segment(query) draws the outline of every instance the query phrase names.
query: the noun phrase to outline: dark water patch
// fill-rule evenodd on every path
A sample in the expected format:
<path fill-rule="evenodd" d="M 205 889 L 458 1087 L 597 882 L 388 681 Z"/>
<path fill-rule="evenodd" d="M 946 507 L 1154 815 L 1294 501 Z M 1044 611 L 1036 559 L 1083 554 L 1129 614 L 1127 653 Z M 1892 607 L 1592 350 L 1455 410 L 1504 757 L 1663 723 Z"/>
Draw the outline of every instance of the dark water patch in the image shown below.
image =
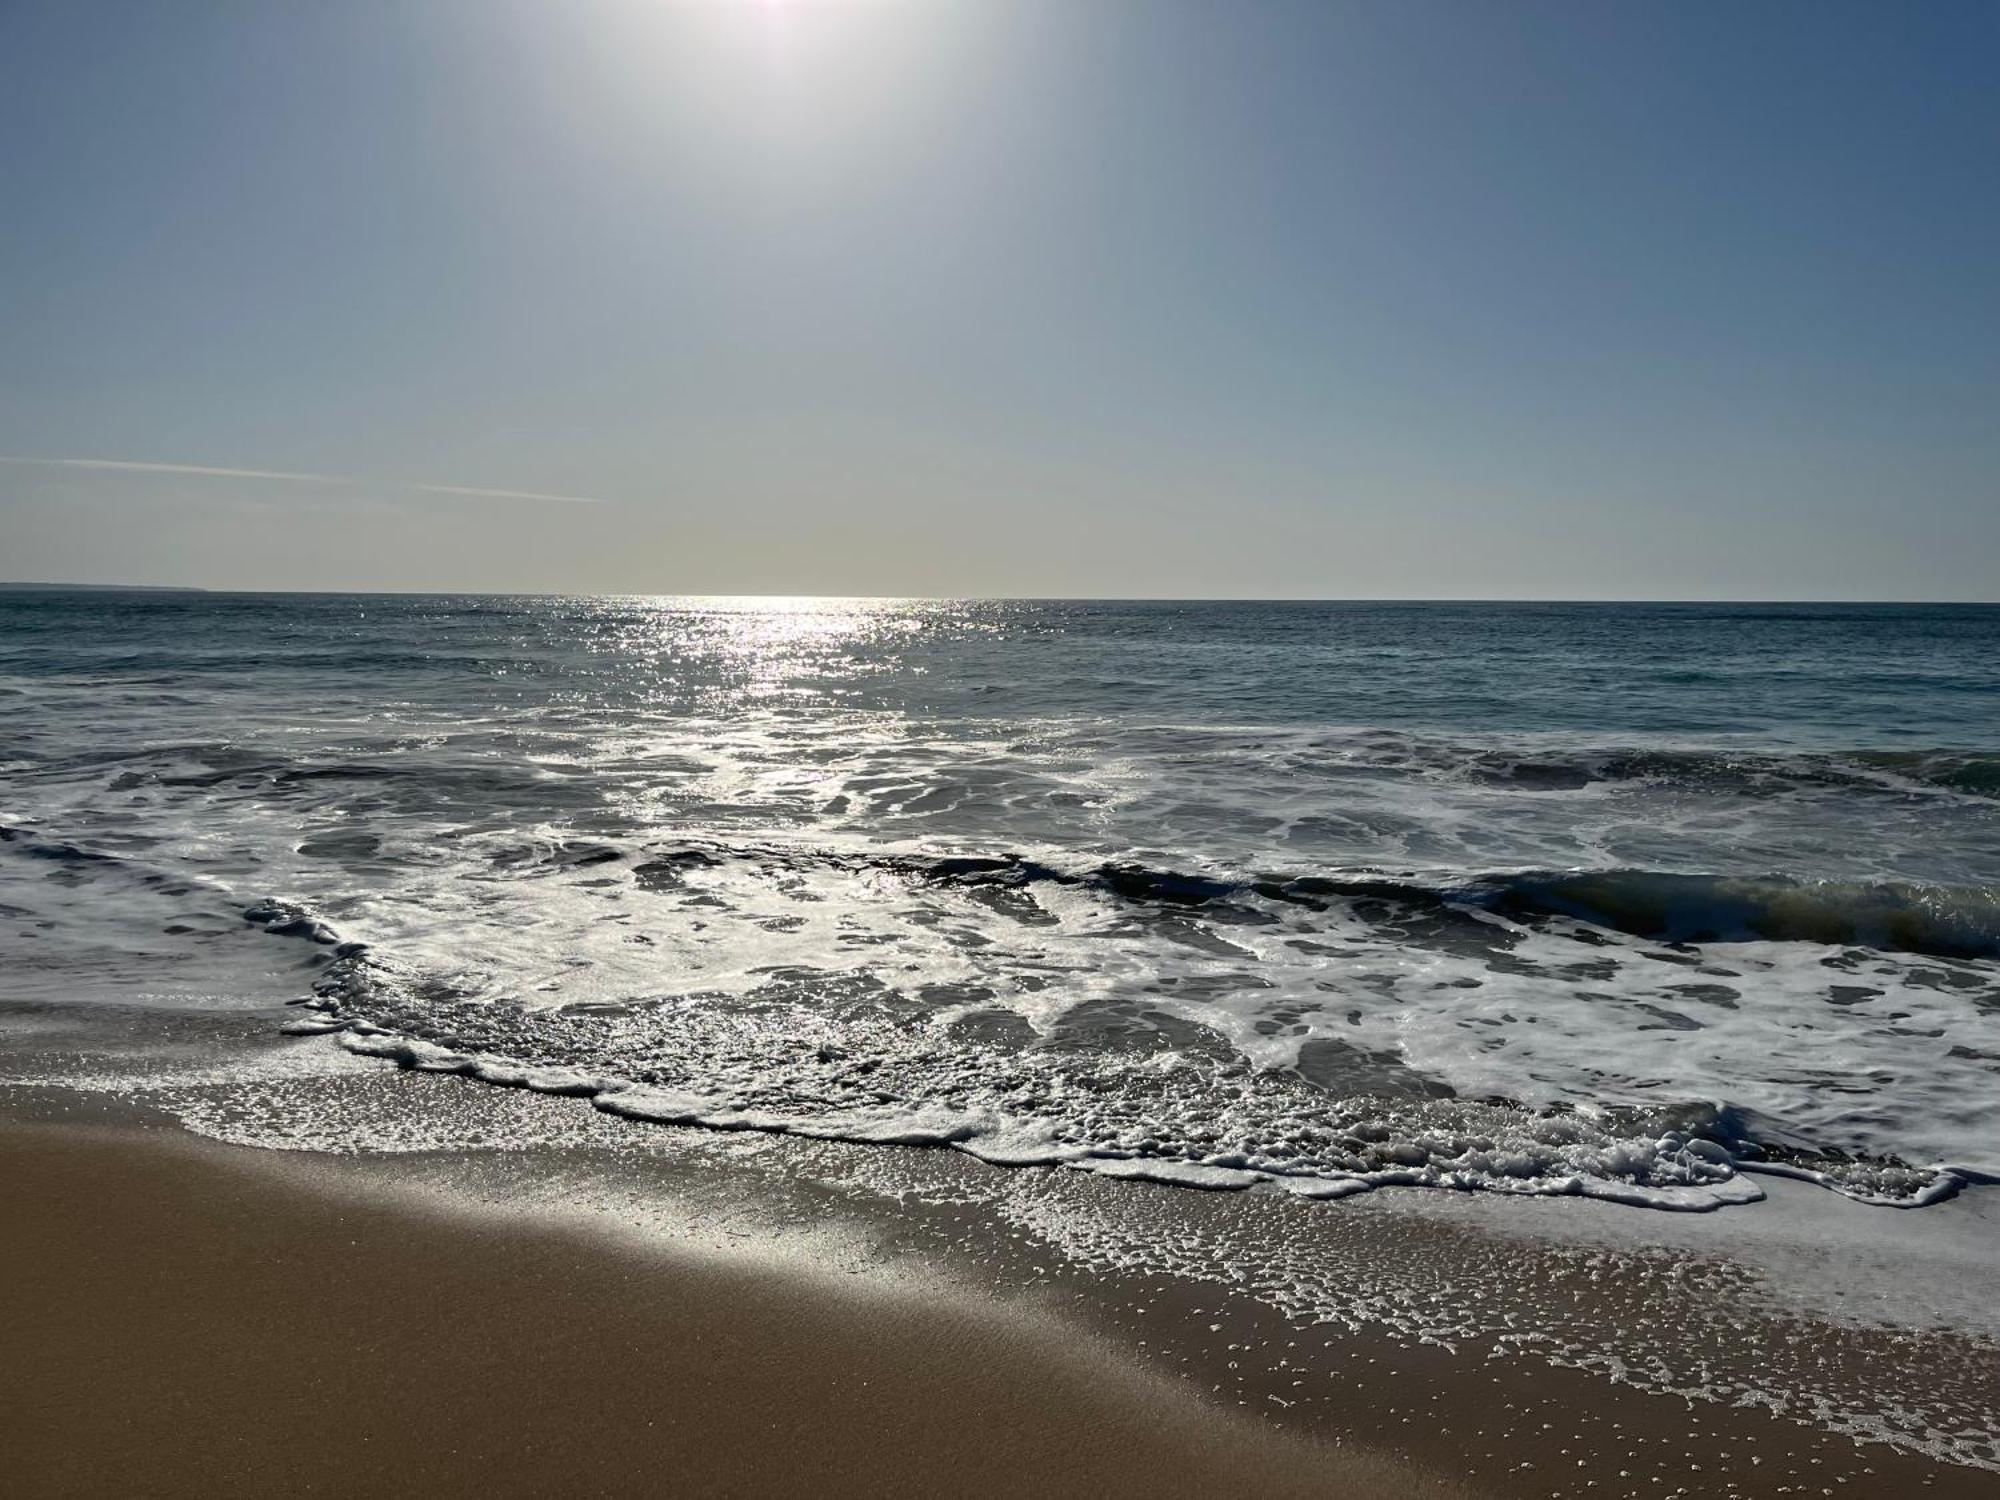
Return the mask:
<path fill-rule="evenodd" d="M 945 1028 L 945 1034 L 957 1043 L 985 1046 L 1004 1052 L 1018 1052 L 1033 1044 L 1037 1034 L 1026 1018 L 1011 1010 L 984 1009 L 955 1017 Z"/>
<path fill-rule="evenodd" d="M 1646 1001 L 1628 1001 L 1632 1008 L 1654 1018 L 1654 1024 L 1643 1024 L 1634 1029 L 1640 1032 L 1663 1029 L 1682 1031 L 1702 1030 L 1702 1023 L 1682 1013 Z"/>
<path fill-rule="evenodd" d="M 1204 1057 L 1222 1064 L 1241 1063 L 1235 1048 L 1217 1031 L 1138 1002 L 1114 1000 L 1090 1001 L 1066 1013 L 1057 1024 L 1034 1043 L 1039 1049 L 1051 1051 L 1079 1050 L 1096 1055 L 1149 1055 L 1165 1052 Z"/>
<path fill-rule="evenodd" d="M 1696 943 L 1745 940 L 1800 941 L 1965 959 L 1990 958 L 2000 953 L 2000 894 L 1989 888 L 1956 888 L 1882 882 L 1803 881 L 1777 875 L 1759 879 L 1635 870 L 1513 875 L 1478 881 L 1465 894 L 1490 910 L 1524 920 L 1564 915 L 1638 937 Z"/>
<path fill-rule="evenodd" d="M 370 763 L 340 763 L 325 765 L 291 766 L 277 771 L 273 778 L 281 783 L 304 783 L 341 780 L 380 780 L 421 774 L 416 768 L 392 766 Z"/>
<path fill-rule="evenodd" d="M 681 850 L 654 857 L 635 867 L 634 876 L 640 887 L 652 890 L 669 890 L 683 886 L 689 870 L 710 867 L 720 862 L 711 856 L 695 850 Z"/>
<path fill-rule="evenodd" d="M 1294 1070 L 1303 1078 L 1331 1096 L 1450 1098 L 1457 1092 L 1443 1081 L 1417 1071 L 1390 1054 L 1366 1050 L 1331 1038 L 1315 1038 L 1301 1045 Z"/>
<path fill-rule="evenodd" d="M 1786 755 L 1737 751 L 1653 749 L 1571 751 L 1559 756 L 1531 758 L 1505 752 L 1426 746 L 1404 748 L 1404 756 L 1481 785 L 1528 792 L 1570 792 L 1601 784 L 1644 783 L 1712 794 L 1759 798 L 1807 792 L 1836 791 L 1870 798 L 1948 795 L 2000 799 L 2000 755 L 1955 750 L 1871 751 Z"/>
<path fill-rule="evenodd" d="M 380 851 L 381 841 L 378 835 L 362 830 L 346 830 L 338 832 L 316 835 L 299 844 L 297 852 L 309 858 L 344 861 L 373 859 Z"/>
<path fill-rule="evenodd" d="M 1724 1009 L 1737 1009 L 1740 997 L 1738 991 L 1724 985 L 1696 983 L 1666 985 L 1669 991 L 1689 1001 L 1711 1005 Z"/>
<path fill-rule="evenodd" d="M 15 852 L 30 858 L 65 865 L 114 864 L 119 862 L 117 856 L 105 852 L 88 849 L 67 841 L 40 838 L 29 830 L 15 827 L 0 826 L 0 844 L 6 844 Z"/>

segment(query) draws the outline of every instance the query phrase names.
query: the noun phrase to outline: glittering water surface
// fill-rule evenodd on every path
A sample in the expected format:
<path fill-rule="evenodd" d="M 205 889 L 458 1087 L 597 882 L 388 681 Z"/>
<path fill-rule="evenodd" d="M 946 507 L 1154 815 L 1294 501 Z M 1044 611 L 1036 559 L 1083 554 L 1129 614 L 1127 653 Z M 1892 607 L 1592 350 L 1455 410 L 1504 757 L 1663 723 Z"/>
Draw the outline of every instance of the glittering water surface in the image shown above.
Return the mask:
<path fill-rule="evenodd" d="M 207 1009 L 314 999 L 290 1021 L 409 1065 L 579 1096 L 620 1115 L 871 1140 L 949 1143 L 996 1162 L 1053 1161 L 1216 1188 L 1258 1184 L 1325 1198 L 1397 1181 L 1707 1207 L 1757 1195 L 1746 1167 L 1807 1173 L 1855 1196 L 1912 1204 L 2000 1169 L 2000 608 L 1209 604 L 30 594 L 0 595 L 0 999 Z"/>

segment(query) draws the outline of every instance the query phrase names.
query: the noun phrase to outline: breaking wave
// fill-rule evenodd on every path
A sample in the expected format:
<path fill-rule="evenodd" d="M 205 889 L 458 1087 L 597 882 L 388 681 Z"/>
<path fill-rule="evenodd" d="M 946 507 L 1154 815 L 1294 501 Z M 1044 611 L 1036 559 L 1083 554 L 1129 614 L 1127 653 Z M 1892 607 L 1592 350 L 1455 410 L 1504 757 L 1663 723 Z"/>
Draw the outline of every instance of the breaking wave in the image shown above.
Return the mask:
<path fill-rule="evenodd" d="M 1389 902 L 1422 909 L 1490 912 L 1524 923 L 1565 917 L 1635 937 L 1664 942 L 1800 941 L 1960 959 L 2000 956 L 2000 888 L 1721 875 L 1633 869 L 1504 872 L 1441 880 L 1365 872 L 1318 876 L 1216 876 L 1117 862 L 1066 867 L 1021 854 L 981 855 L 855 854 L 691 844 L 642 857 L 636 867 L 643 882 L 675 884 L 686 870 L 734 860 L 795 866 L 816 863 L 969 887 L 1085 886 L 1131 901 L 1221 910 L 1240 920 L 1257 920 L 1256 900 L 1324 910 L 1338 903 Z M 625 860 L 616 845 L 568 845 L 554 857 L 571 865 Z"/>
<path fill-rule="evenodd" d="M 1305 1042 L 1291 1067 L 1255 1066 L 1217 1032 L 1166 1010 L 1129 1009 L 1039 1033 L 1002 1004 L 931 1007 L 865 973 L 779 973 L 750 996 L 692 991 L 579 1006 L 534 1006 L 472 993 L 361 944 L 336 945 L 298 1032 L 338 1031 L 347 1049 L 417 1069 L 593 1100 L 598 1108 L 633 1119 L 955 1148 L 995 1163 L 1057 1165 L 1205 1188 L 1262 1187 L 1322 1198 L 1388 1185 L 1588 1196 L 1660 1208 L 1708 1209 L 1760 1196 L 1746 1170 L 1802 1175 L 1861 1200 L 1908 1206 L 1935 1201 L 1983 1175 L 1813 1144 L 1755 1111 L 1697 1099 L 1646 1107 L 1590 1101 L 1537 1106 L 1502 1096 L 1469 1097 L 1397 1059 L 1325 1036 Z M 1582 923 L 1654 941 L 1691 944 L 1746 940 L 1864 944 L 1958 958 L 1995 951 L 1991 895 L 1628 871 L 1493 875 L 1446 884 L 1365 875 L 1239 880 L 1124 864 L 1065 867 L 1025 856 L 833 852 L 685 844 L 636 853 L 590 842 L 498 852 L 501 864 L 529 861 L 593 873 L 620 864 L 640 888 L 666 892 L 739 862 L 764 876 L 808 866 L 988 895 L 1069 886 L 1168 913 L 1196 908 L 1225 926 L 1272 921 L 1274 910 L 1392 907 L 1484 923 Z M 268 930 L 338 944 L 337 934 L 306 912 L 267 902 L 247 915 Z"/>

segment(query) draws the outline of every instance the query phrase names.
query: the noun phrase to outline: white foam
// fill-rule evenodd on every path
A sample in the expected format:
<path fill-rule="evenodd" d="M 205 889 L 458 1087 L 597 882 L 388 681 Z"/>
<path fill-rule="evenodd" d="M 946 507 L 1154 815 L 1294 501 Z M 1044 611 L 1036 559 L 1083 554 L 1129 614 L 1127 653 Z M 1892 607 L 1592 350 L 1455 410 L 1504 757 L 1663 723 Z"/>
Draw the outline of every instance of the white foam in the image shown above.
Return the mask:
<path fill-rule="evenodd" d="M 1027 1144 L 1045 1113 L 1090 1124 L 1103 1111 L 1079 1096 L 1028 1108 L 979 1094 L 991 1056 L 958 1033 L 998 1015 L 1044 1043 L 1088 1046 L 1107 1013 L 1143 1028 L 1162 1016 L 1222 1043 L 1268 1081 L 1337 1046 L 1375 1068 L 1369 1088 L 1413 1080 L 1585 1115 L 1605 1141 L 1630 1131 L 1602 1111 L 1730 1110 L 1763 1140 L 1973 1176 L 2000 1174 L 2000 965 L 1786 943 L 1707 944 L 1695 953 L 1551 922 L 1527 928 L 1484 913 L 1493 942 L 1434 938 L 1349 902 L 1318 911 L 1268 902 L 1254 923 L 1138 903 L 1086 884 L 1040 884 L 1027 921 L 995 895 L 884 868 L 882 854 L 1013 851 L 1072 874 L 1117 858 L 1213 874 L 1324 874 L 1358 862 L 1436 885 L 1509 868 L 1623 866 L 1991 883 L 1996 804 L 1896 770 L 1652 740 L 1634 757 L 1561 734 L 1439 737 L 1327 725 L 1150 723 L 1108 716 L 931 720 L 753 695 L 605 700 L 333 705 L 263 697 L 219 747 L 198 700 L 150 702 L 112 760 L 91 753 L 7 773 L 7 817 L 191 881 L 189 898 L 91 866 L 65 886 L 0 853 L 7 939 L 60 960 L 8 974 L 11 998 L 77 999 L 97 974 L 109 999 L 152 993 L 169 1005 L 264 1004 L 297 994 L 324 946 L 273 937 L 241 921 L 241 909 L 271 894 L 384 956 L 407 993 L 380 1016 L 356 1002 L 339 1019 L 409 1037 L 412 1068 L 459 1070 L 451 1054 L 478 1055 L 487 1081 L 594 1095 L 616 1078 L 650 1083 L 683 1009 L 696 1025 L 663 1079 L 799 1130 L 832 1113 L 807 1102 L 820 1074 L 783 1051 L 800 1025 L 834 1049 L 880 1048 L 902 1071 L 877 1108 L 913 1116 L 941 1103 L 993 1118 L 994 1159 L 1099 1151 L 1096 1139 Z M 1494 1149 L 1417 1145 L 1415 1162 L 1359 1161 L 1357 1176 L 1586 1194 L 1624 1178 L 1713 1198 L 1702 1165 L 1523 1138 L 1496 1116 Z M 89 744 L 94 685 L 31 684 L 43 734 Z M 535 1011 L 605 1012 L 602 1031 L 547 1052 Z M 1174 1137 L 1201 1123 L 1123 1062 L 1114 1069 Z M 679 843 L 681 830 L 720 859 L 648 881 L 646 863 Z M 703 669 L 749 670 L 706 626 L 679 622 Z M 1145 1157 L 1146 1122 L 1128 1113 L 1106 1123 L 1111 1151 Z M 1379 1113 L 1391 1132 L 1425 1130 L 1421 1113 L 1390 1100 Z M 802 1023 L 788 1000 L 766 1003 L 807 987 L 824 1016 Z M 219 936 L 173 935 L 191 901 Z M 1171 1072 L 1184 1041 L 1160 1034 L 1151 1066 Z M 1888 1180 L 1885 1200 L 1948 1189 Z M 1165 1158 L 1245 1171 L 1179 1146 Z M 1865 1193 L 1860 1168 L 1819 1175 Z M 1346 1168 L 1316 1160 L 1304 1175 L 1332 1181 Z M 1274 1151 L 1258 1169 L 1280 1179 L 1293 1169 Z M 298 1015 L 287 1026 L 303 1036 L 332 1022 Z M 331 768 L 353 779 L 273 779 Z"/>
<path fill-rule="evenodd" d="M 1224 1088 L 1190 1064 L 1180 1105 L 1203 1105 L 1192 1133 L 1170 1097 L 1144 1096 L 1145 1114 L 1120 1116 L 1134 1104 L 1115 1074 L 1101 1069 L 1065 1073 L 1059 1063 L 1037 1075 L 1046 1094 L 1100 1099 L 1035 1116 L 1008 1112 L 992 1094 L 981 1107 L 948 1108 L 907 1097 L 869 1107 L 837 1104 L 838 1079 L 825 1073 L 785 1078 L 759 1062 L 735 1074 L 728 1088 L 689 1089 L 620 1081 L 576 1069 L 541 1069 L 393 1035 L 371 1027 L 340 1038 L 348 1050 L 417 1071 L 457 1073 L 490 1083 L 589 1098 L 597 1109 L 628 1119 L 881 1144 L 955 1147 L 998 1166 L 1061 1165 L 1117 1178 L 1230 1191 L 1266 1185 L 1299 1196 L 1333 1198 L 1381 1186 L 1430 1186 L 1529 1195 L 1581 1195 L 1654 1208 L 1704 1211 L 1762 1197 L 1725 1152 L 1694 1149 L 1677 1133 L 1651 1140 L 1620 1137 L 1573 1116 L 1539 1117 L 1493 1107 L 1434 1101 L 1402 1111 L 1390 1101 L 1352 1101 L 1321 1112 L 1303 1095 L 1280 1096 L 1276 1111 L 1256 1080 L 1224 1074 Z M 1260 1133 L 1292 1131 L 1280 1155 Z"/>

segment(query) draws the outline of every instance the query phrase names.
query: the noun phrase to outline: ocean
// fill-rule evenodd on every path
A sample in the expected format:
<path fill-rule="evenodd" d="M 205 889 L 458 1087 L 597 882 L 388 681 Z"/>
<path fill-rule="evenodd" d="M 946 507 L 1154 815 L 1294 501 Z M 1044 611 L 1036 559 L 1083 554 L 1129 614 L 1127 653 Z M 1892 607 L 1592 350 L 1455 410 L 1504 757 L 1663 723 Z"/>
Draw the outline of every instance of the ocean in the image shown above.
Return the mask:
<path fill-rule="evenodd" d="M 2000 1175 L 2000 607 L 446 597 L 33 591 L 0 595 L 0 1017 L 94 1017 L 130 1051 L 181 1046 L 191 1017 L 316 1038 L 311 1057 L 379 1060 L 593 1104 L 623 1118 L 867 1142 L 947 1146 L 997 1164 L 1061 1164 L 1119 1177 L 1335 1199 L 1390 1184 L 1726 1211 L 1779 1173 L 1870 1203 L 1919 1207 Z"/>

